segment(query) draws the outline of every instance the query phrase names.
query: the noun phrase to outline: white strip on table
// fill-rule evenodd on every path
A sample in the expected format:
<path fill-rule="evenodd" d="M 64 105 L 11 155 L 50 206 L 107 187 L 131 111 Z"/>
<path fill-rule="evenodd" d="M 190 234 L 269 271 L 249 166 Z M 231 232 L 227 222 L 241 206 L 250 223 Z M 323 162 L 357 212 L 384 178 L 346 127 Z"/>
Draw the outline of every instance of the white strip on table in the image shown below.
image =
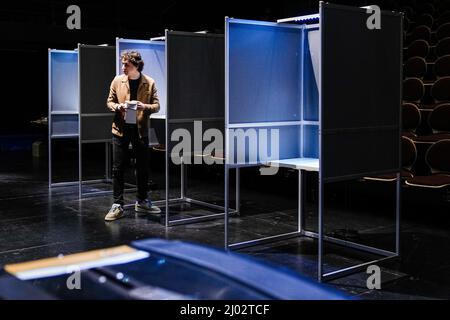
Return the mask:
<path fill-rule="evenodd" d="M 294 158 L 290 159 L 286 159 L 269 161 L 268 164 L 270 166 L 275 166 L 289 168 L 298 170 L 315 171 L 319 172 L 319 159 L 309 158 Z"/>
<path fill-rule="evenodd" d="M 152 119 L 166 119 L 166 115 L 158 114 L 154 113 L 156 114 L 151 114 L 150 117 Z"/>

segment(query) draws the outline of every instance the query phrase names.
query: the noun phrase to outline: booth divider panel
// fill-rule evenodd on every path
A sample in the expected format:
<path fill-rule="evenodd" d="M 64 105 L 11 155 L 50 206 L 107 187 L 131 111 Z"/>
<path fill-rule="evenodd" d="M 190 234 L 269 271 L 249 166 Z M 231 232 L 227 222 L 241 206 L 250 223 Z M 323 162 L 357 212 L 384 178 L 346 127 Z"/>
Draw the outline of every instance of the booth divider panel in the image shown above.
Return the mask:
<path fill-rule="evenodd" d="M 168 114 L 170 119 L 222 118 L 224 117 L 224 77 L 224 35 L 201 34 L 181 32 L 168 32 L 166 40 L 168 53 L 168 81 L 169 107 Z"/>
<path fill-rule="evenodd" d="M 104 116 L 86 117 L 82 117 L 81 125 L 82 139 L 83 142 L 103 140 L 104 141 L 110 141 L 112 137 L 111 129 L 111 125 L 113 120 L 113 114 L 105 114 Z"/>
<path fill-rule="evenodd" d="M 51 111 L 66 112 L 79 112 L 78 76 L 78 54 L 75 52 L 71 53 L 67 52 L 51 52 Z"/>
<path fill-rule="evenodd" d="M 205 139 L 203 139 L 205 132 L 209 131 L 210 134 L 215 133 L 214 138 L 220 134 L 219 139 L 224 137 L 224 124 L 222 120 L 218 121 L 214 121 L 202 122 L 201 125 L 199 123 L 196 130 L 194 127 L 194 121 L 189 121 L 181 123 L 168 123 L 169 140 L 169 150 L 171 151 L 175 145 L 179 144 L 184 139 L 178 138 L 180 133 L 184 132 L 188 135 L 182 137 L 190 137 L 189 141 L 191 148 L 185 151 L 189 152 L 193 152 L 197 155 L 204 154 L 205 147 L 209 145 L 215 141 L 215 139 L 208 141 Z M 223 141 L 215 151 L 222 155 L 223 152 Z M 178 140 L 171 141 L 172 137 Z"/>
<path fill-rule="evenodd" d="M 306 158 L 319 158 L 319 125 L 304 125 L 303 130 L 303 157 Z"/>
<path fill-rule="evenodd" d="M 399 172 L 398 157 L 398 130 L 394 129 L 390 131 L 347 132 L 339 134 L 327 134 L 322 137 L 322 143 L 328 147 L 323 149 L 322 158 L 328 160 L 323 162 L 321 168 L 327 175 L 327 179 L 338 177 L 355 176 L 363 176 L 371 173 L 384 172 Z M 353 154 L 353 158 L 348 157 Z"/>
<path fill-rule="evenodd" d="M 228 146 L 230 149 L 230 156 L 229 163 L 235 165 L 262 164 L 266 163 L 271 160 L 276 160 L 298 158 L 301 156 L 301 125 L 293 126 L 280 126 L 251 128 L 251 127 L 236 129 L 229 129 L 229 136 L 230 140 Z"/>
<path fill-rule="evenodd" d="M 52 136 L 59 135 L 76 135 L 79 133 L 78 126 L 78 115 L 52 115 L 51 128 L 51 134 Z"/>
<path fill-rule="evenodd" d="M 303 86 L 303 120 L 312 121 L 319 121 L 319 92 L 318 90 L 319 74 L 320 34 L 319 30 L 314 30 L 312 31 L 306 31 L 307 35 L 304 40 L 304 63 Z"/>
<path fill-rule="evenodd" d="M 321 22 L 322 42 L 322 118 L 322 158 L 321 167 L 324 179 L 335 179 L 348 176 L 363 176 L 370 173 L 388 170 L 398 171 L 400 167 L 399 155 L 400 139 L 400 117 L 402 52 L 401 43 L 402 36 L 401 29 L 402 19 L 400 15 L 389 12 L 382 12 L 380 29 L 369 30 L 366 23 L 370 15 L 363 9 L 327 4 L 323 4 Z"/>
<path fill-rule="evenodd" d="M 79 46 L 80 80 L 80 113 L 83 114 L 102 114 L 100 113 L 111 114 L 110 110 L 106 107 L 106 103 L 108 96 L 111 82 L 115 76 L 115 47 L 91 46 L 81 45 Z"/>
<path fill-rule="evenodd" d="M 293 28 L 277 26 L 255 25 L 229 22 L 229 123 L 273 122 L 284 121 L 301 121 L 300 109 L 301 101 L 301 68 L 302 30 L 298 28 Z"/>

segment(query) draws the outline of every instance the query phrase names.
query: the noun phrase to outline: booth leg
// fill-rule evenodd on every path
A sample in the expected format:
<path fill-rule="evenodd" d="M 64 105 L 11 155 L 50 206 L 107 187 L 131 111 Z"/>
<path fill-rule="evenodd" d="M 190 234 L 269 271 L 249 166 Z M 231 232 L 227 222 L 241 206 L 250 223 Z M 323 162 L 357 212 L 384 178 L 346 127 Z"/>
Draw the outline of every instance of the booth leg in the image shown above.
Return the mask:
<path fill-rule="evenodd" d="M 401 209 L 401 173 L 397 173 L 396 192 L 396 253 L 399 257 L 400 255 L 400 229 Z"/>
<path fill-rule="evenodd" d="M 303 217 L 304 212 L 303 207 L 303 177 L 302 170 L 298 170 L 298 232 L 303 233 L 304 229 L 304 215 Z"/>
<path fill-rule="evenodd" d="M 79 200 L 83 199 L 82 198 L 82 159 L 82 150 L 81 133 L 78 139 L 79 139 L 79 146 L 78 159 L 79 173 L 78 171 L 79 177 L 78 182 Z"/>
<path fill-rule="evenodd" d="M 165 227 L 168 228 L 169 226 L 169 165 L 168 152 L 166 149 L 165 154 Z M 167 136 L 167 127 L 166 128 L 166 138 Z M 166 147 L 167 145 L 167 137 L 166 139 Z M 167 126 L 167 122 L 166 125 Z"/>
<path fill-rule="evenodd" d="M 227 165 L 225 163 L 224 182 L 225 191 L 224 194 L 224 219 L 225 217 L 224 226 L 224 244 L 225 250 L 229 249 L 228 244 L 229 246 L 228 232 L 229 232 L 228 228 L 229 218 L 229 169 Z"/>
<path fill-rule="evenodd" d="M 318 204 L 319 208 L 318 213 L 318 281 L 321 282 L 323 281 L 323 225 L 324 203 L 324 184 L 321 173 L 320 175 L 319 173 L 319 199 Z"/>
<path fill-rule="evenodd" d="M 52 143 L 50 135 L 50 133 L 49 132 L 48 145 L 48 186 L 50 190 L 52 186 Z"/>
<path fill-rule="evenodd" d="M 184 160 L 185 159 L 181 158 L 181 169 L 180 175 L 181 173 L 180 188 L 180 192 L 181 196 L 180 197 L 181 199 L 185 199 L 185 169 Z"/>
<path fill-rule="evenodd" d="M 110 173 L 110 164 L 111 166 L 110 159 L 110 152 L 109 143 L 107 142 L 105 142 L 105 177 L 108 181 L 111 178 Z"/>
<path fill-rule="evenodd" d="M 236 210 L 235 214 L 238 215 L 240 215 L 240 168 L 236 168 L 236 205 Z"/>

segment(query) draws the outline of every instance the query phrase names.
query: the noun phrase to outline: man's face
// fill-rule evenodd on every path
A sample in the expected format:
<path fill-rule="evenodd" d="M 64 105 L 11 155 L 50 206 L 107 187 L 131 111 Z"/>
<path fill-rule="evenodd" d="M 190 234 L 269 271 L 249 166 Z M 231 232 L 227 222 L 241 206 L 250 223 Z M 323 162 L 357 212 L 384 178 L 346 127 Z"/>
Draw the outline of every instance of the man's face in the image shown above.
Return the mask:
<path fill-rule="evenodd" d="M 137 68 L 131 63 L 127 60 L 122 60 L 122 72 L 126 75 L 127 75 L 131 73 L 135 73 L 137 72 Z"/>

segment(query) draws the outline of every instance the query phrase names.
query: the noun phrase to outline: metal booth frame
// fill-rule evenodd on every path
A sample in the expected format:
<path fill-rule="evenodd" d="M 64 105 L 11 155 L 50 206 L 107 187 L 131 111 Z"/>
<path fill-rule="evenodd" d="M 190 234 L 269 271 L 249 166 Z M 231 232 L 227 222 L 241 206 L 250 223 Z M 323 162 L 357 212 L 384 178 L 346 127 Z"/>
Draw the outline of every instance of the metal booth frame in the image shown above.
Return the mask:
<path fill-rule="evenodd" d="M 224 217 L 224 213 L 217 213 L 193 217 L 170 220 L 170 205 L 183 204 L 183 203 L 192 204 L 211 209 L 220 211 L 224 211 L 224 207 L 214 204 L 194 199 L 186 196 L 186 184 L 187 180 L 186 173 L 186 165 L 182 158 L 180 166 L 180 197 L 175 198 L 171 198 L 169 194 L 170 189 L 169 172 L 170 156 L 168 150 L 169 142 L 169 124 L 174 123 L 180 123 L 174 119 L 175 122 L 171 121 L 169 113 L 170 107 L 169 96 L 167 91 L 169 82 L 168 69 L 168 41 L 167 43 L 168 34 L 184 34 L 204 36 L 212 36 L 203 32 L 196 32 L 190 33 L 165 30 L 165 36 L 154 38 L 147 40 L 130 39 L 116 38 L 116 59 L 120 56 L 120 42 L 143 44 L 147 44 L 165 47 L 165 82 L 161 85 L 165 85 L 166 99 L 165 114 L 152 114 L 149 119 L 155 119 L 164 120 L 165 124 L 165 148 L 164 152 L 165 170 L 165 199 L 152 201 L 154 205 L 165 208 L 162 221 L 165 227 L 169 227 L 212 220 Z M 117 68 L 116 73 L 119 74 L 119 64 L 117 61 Z M 134 205 L 125 205 L 126 209 Z M 237 213 L 237 210 L 232 210 L 233 213 Z"/>
<path fill-rule="evenodd" d="M 323 177 L 323 171 L 318 169 L 322 166 L 323 157 L 322 134 L 323 130 L 322 113 L 322 81 L 323 73 L 322 66 L 324 37 L 321 35 L 319 66 L 319 78 L 318 82 L 319 96 L 319 159 L 300 159 L 305 161 L 288 161 L 297 159 L 291 159 L 252 164 L 230 164 L 229 144 L 230 134 L 229 116 L 230 104 L 229 98 L 230 90 L 229 64 L 230 60 L 229 53 L 229 23 L 249 23 L 253 25 L 275 26 L 279 27 L 300 28 L 304 32 L 309 29 L 318 29 L 323 30 L 323 14 L 324 6 L 342 7 L 335 5 L 320 3 L 320 24 L 310 25 L 280 24 L 269 22 L 225 18 L 225 73 L 226 77 L 225 84 L 226 103 L 225 112 L 225 130 L 226 134 L 225 141 L 226 150 L 225 169 L 225 231 L 224 244 L 226 249 L 237 250 L 248 247 L 299 237 L 317 238 L 318 246 L 317 278 L 319 282 L 333 280 L 365 269 L 370 265 L 400 257 L 400 226 L 401 204 L 401 122 L 398 130 L 399 158 L 396 186 L 395 225 L 395 251 L 390 251 L 332 237 L 324 234 L 324 185 L 329 182 L 349 180 L 360 176 L 348 176 L 341 179 L 330 180 Z M 229 236 L 229 170 L 234 168 L 238 171 L 240 167 L 248 167 L 251 166 L 279 166 L 298 170 L 298 212 L 297 231 L 236 243 L 230 243 Z M 381 256 L 382 258 L 325 273 L 324 268 L 324 241 L 337 245 Z M 315 171 L 319 172 L 318 233 L 304 229 L 304 219 L 302 205 L 303 171 Z M 399 70 L 400 102 L 399 107 L 401 104 L 402 70 Z M 283 22 L 294 21 L 303 21 L 301 17 L 280 20 Z M 318 18 L 317 14 L 303 17 L 307 20 Z M 386 171 L 379 171 L 372 174 L 382 174 Z M 399 38 L 403 34 L 403 30 L 399 30 Z M 401 15 L 397 13 L 387 12 L 386 14 Z M 300 105 L 303 111 L 303 98 Z M 260 126 L 272 126 L 264 124 Z M 239 193 L 239 185 L 236 189 Z"/>
<path fill-rule="evenodd" d="M 181 156 L 180 173 L 180 198 L 170 198 L 169 194 L 170 184 L 170 171 L 169 173 L 170 156 L 168 151 L 168 147 L 170 144 L 169 129 L 169 125 L 175 123 L 180 123 L 177 119 L 170 120 L 170 103 L 169 94 L 167 94 L 167 101 L 165 123 L 165 140 L 166 145 L 165 156 L 165 177 L 166 181 L 165 192 L 165 200 L 157 201 L 154 202 L 155 205 L 165 205 L 164 224 L 167 227 L 182 225 L 207 221 L 225 217 L 225 207 L 191 198 L 186 196 L 186 165 Z M 224 212 L 193 217 L 170 220 L 170 205 L 175 204 L 181 204 L 184 203 L 192 204 Z M 175 35 L 185 35 L 205 37 L 217 37 L 218 35 L 214 34 L 210 34 L 203 32 L 191 32 L 173 31 L 166 29 L 165 32 L 166 48 L 165 52 L 166 58 L 166 90 L 169 86 L 169 75 L 168 68 L 170 67 L 168 61 L 169 43 L 167 40 L 170 34 Z M 234 214 L 239 214 L 239 207 L 235 209 L 228 209 L 229 213 Z M 184 119 L 184 122 L 192 122 L 197 119 Z M 238 186 L 238 173 L 236 183 Z M 236 195 L 239 197 L 237 192 Z"/>
<path fill-rule="evenodd" d="M 80 59 L 80 48 L 111 48 L 106 46 L 90 45 L 78 44 L 77 49 L 73 50 L 68 50 L 48 49 L 48 94 L 49 98 L 48 115 L 48 140 L 49 146 L 48 150 L 49 160 L 49 166 L 48 185 L 50 190 L 55 187 L 78 186 L 78 195 L 79 199 L 92 196 L 112 194 L 112 190 L 104 191 L 83 192 L 83 186 L 101 183 L 112 184 L 111 171 L 111 160 L 110 153 L 111 139 L 87 140 L 82 140 L 82 122 L 83 118 L 94 117 L 106 117 L 107 113 L 95 114 L 81 112 L 81 98 Z M 77 58 L 77 87 L 78 103 L 76 111 L 53 111 L 52 96 L 52 54 L 59 54 L 57 53 L 76 54 Z M 52 141 L 55 139 L 78 139 L 78 179 L 73 181 L 53 183 Z M 82 146 L 87 143 L 105 143 L 105 179 L 83 180 L 82 159 Z M 52 134 L 53 121 L 52 116 L 56 115 L 69 115 L 77 117 L 77 125 L 78 133 L 74 134 Z M 136 188 L 132 188 L 125 191 L 134 191 Z M 125 184 L 130 187 L 135 187 L 133 185 Z"/>

